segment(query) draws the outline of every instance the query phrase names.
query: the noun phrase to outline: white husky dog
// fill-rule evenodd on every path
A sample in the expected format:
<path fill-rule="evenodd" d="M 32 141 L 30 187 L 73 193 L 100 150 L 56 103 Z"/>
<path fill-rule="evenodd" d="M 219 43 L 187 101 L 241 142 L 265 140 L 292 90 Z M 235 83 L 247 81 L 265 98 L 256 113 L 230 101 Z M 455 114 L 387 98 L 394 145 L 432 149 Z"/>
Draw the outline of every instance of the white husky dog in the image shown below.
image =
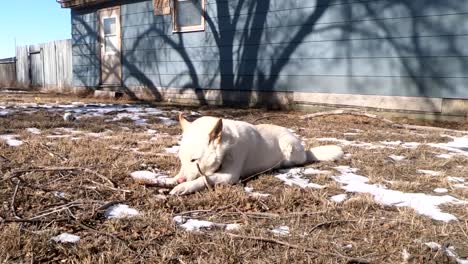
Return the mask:
<path fill-rule="evenodd" d="M 170 193 L 174 195 L 190 194 L 218 184 L 234 184 L 254 174 L 276 168 L 296 166 L 317 161 L 331 161 L 339 159 L 343 156 L 343 150 L 338 146 L 322 146 L 306 150 L 299 139 L 286 128 L 274 125 L 253 125 L 245 122 L 209 117 L 202 117 L 191 123 L 180 114 L 179 120 L 183 133 L 179 151 L 179 156 L 181 163 L 180 172 L 174 177 L 165 179 L 165 185 L 176 185 Z"/>

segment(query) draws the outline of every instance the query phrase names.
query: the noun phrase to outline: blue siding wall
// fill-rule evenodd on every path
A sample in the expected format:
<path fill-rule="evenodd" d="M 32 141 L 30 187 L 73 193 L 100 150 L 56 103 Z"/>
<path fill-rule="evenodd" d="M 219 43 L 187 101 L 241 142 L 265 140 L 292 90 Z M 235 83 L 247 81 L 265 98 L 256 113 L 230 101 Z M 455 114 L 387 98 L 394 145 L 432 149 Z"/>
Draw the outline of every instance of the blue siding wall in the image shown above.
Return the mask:
<path fill-rule="evenodd" d="M 152 0 L 122 2 L 122 23 L 123 80 L 125 86 L 166 87 L 289 91 L 435 97 L 458 98 L 468 98 L 468 11 L 468 2 L 456 0 L 317 0 L 313 1 L 295 0 L 207 0 L 207 19 L 205 32 L 172 33 L 171 16 L 153 16 Z M 99 78 L 99 65 L 96 59 L 96 40 L 95 36 L 96 14 L 91 10 L 73 14 L 74 66 L 76 84 L 95 85 Z"/>
<path fill-rule="evenodd" d="M 98 34 L 98 21 L 97 12 L 94 10 L 84 10 L 78 11 L 72 10 L 72 51 L 73 55 L 72 59 L 73 69 L 73 84 L 76 86 L 80 86 L 95 87 L 99 85 L 100 67 L 99 53 L 98 50 L 99 46 L 97 34 Z"/>

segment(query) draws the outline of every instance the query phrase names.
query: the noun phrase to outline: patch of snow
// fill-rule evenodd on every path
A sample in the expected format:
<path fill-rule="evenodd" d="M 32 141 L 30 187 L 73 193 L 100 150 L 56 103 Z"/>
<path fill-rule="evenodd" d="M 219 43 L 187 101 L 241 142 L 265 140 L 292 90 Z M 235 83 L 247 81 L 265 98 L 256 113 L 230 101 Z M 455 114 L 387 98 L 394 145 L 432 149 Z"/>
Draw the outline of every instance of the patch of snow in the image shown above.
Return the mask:
<path fill-rule="evenodd" d="M 348 168 L 342 166 L 335 168 L 342 174 L 337 176 L 333 176 L 334 180 L 344 185 L 341 187 L 348 192 L 359 193 L 367 193 L 372 195 L 376 202 L 384 205 L 402 207 L 410 207 L 420 214 L 431 217 L 433 219 L 446 222 L 457 219 L 454 215 L 442 212 L 438 206 L 442 204 L 468 204 L 468 202 L 460 200 L 448 195 L 440 196 L 434 196 L 421 193 L 406 193 L 399 191 L 386 189 L 385 187 L 380 185 L 368 184 L 369 178 L 355 174 L 356 169 Z"/>
<path fill-rule="evenodd" d="M 136 209 L 131 208 L 127 205 L 123 204 L 117 204 L 110 207 L 106 210 L 104 216 L 108 219 L 118 219 L 137 216 L 140 214 Z"/>
<path fill-rule="evenodd" d="M 431 170 L 417 170 L 417 173 L 424 174 L 432 176 L 439 176 L 443 174 L 440 172 L 435 171 Z"/>
<path fill-rule="evenodd" d="M 162 194 L 158 194 L 154 196 L 155 199 L 160 201 L 164 201 L 167 200 L 168 197 L 166 195 Z"/>
<path fill-rule="evenodd" d="M 334 202 L 339 203 L 344 202 L 342 201 L 346 200 L 347 196 L 347 194 L 337 194 L 339 195 L 335 195 L 330 198 L 330 200 Z"/>
<path fill-rule="evenodd" d="M 137 171 L 130 173 L 130 175 L 135 180 L 147 183 L 151 183 L 156 184 L 161 182 L 161 179 L 166 178 L 170 177 L 169 176 L 161 173 L 156 173 L 149 171 Z"/>
<path fill-rule="evenodd" d="M 448 191 L 448 189 L 444 188 L 437 188 L 433 190 L 434 192 L 439 193 L 447 193 Z"/>
<path fill-rule="evenodd" d="M 449 136 L 454 140 L 452 142 L 444 143 L 435 143 L 427 144 L 430 146 L 443 149 L 449 151 L 450 153 L 454 153 L 466 156 L 468 156 L 468 136 L 460 137 L 453 137 Z"/>
<path fill-rule="evenodd" d="M 173 125 L 177 124 L 178 122 L 170 118 L 164 117 L 158 117 L 158 118 L 162 124 L 170 126 Z"/>
<path fill-rule="evenodd" d="M 394 161 L 402 161 L 407 158 L 404 156 L 395 155 L 391 155 L 388 157 Z"/>
<path fill-rule="evenodd" d="M 403 143 L 402 146 L 405 148 L 413 149 L 418 147 L 422 144 L 418 142 L 405 142 L 407 143 Z"/>
<path fill-rule="evenodd" d="M 229 231 L 237 230 L 241 228 L 239 224 L 228 224 L 216 223 L 209 221 L 194 219 L 188 218 L 181 216 L 175 216 L 173 219 L 176 224 L 181 227 L 188 231 L 210 230 L 214 228 L 223 229 Z"/>
<path fill-rule="evenodd" d="M 405 247 L 402 252 L 403 263 L 408 263 L 409 259 L 410 259 L 411 255 L 407 250 Z"/>
<path fill-rule="evenodd" d="M 151 129 L 149 129 L 145 132 L 148 134 L 153 135 L 157 133 L 157 130 Z"/>
<path fill-rule="evenodd" d="M 447 179 L 449 181 L 463 183 L 461 182 L 465 182 L 465 179 L 460 177 L 459 177 L 448 176 Z"/>
<path fill-rule="evenodd" d="M 57 236 L 52 237 L 51 240 L 52 240 L 58 243 L 76 243 L 80 241 L 80 237 L 79 236 L 67 233 L 63 233 Z"/>
<path fill-rule="evenodd" d="M 296 185 L 302 188 L 312 188 L 319 189 L 323 188 L 323 186 L 318 184 L 312 183 L 307 179 L 303 178 L 304 175 L 326 173 L 328 172 L 316 170 L 311 168 L 306 169 L 300 168 L 291 168 L 293 169 L 279 170 L 280 174 L 275 175 L 275 177 L 282 181 L 287 185 L 291 186 Z"/>
<path fill-rule="evenodd" d="M 262 198 L 266 197 L 271 196 L 271 194 L 258 192 L 254 192 L 252 187 L 245 187 L 244 190 L 251 196 L 257 198 Z"/>
<path fill-rule="evenodd" d="M 65 198 L 65 193 L 62 191 L 53 191 L 52 194 L 57 197 L 60 198 Z"/>
<path fill-rule="evenodd" d="M 46 137 L 46 138 L 50 138 L 54 139 L 61 138 L 68 138 L 72 136 L 68 135 L 49 135 L 47 136 Z"/>
<path fill-rule="evenodd" d="M 397 146 L 402 144 L 402 142 L 400 141 L 381 141 L 380 143 L 384 145 Z"/>
<path fill-rule="evenodd" d="M 180 146 L 176 145 L 169 148 L 166 148 L 165 151 L 167 153 L 173 154 L 177 154 L 179 150 Z"/>
<path fill-rule="evenodd" d="M 283 235 L 284 236 L 289 234 L 290 233 L 289 228 L 288 226 L 280 226 L 274 229 L 270 229 L 269 231 L 274 234 L 281 235 Z"/>
<path fill-rule="evenodd" d="M 452 154 L 438 154 L 440 155 L 435 156 L 439 158 L 450 159 L 455 155 Z"/>
<path fill-rule="evenodd" d="M 19 136 L 17 135 L 0 135 L 0 140 L 5 141 L 5 143 L 9 146 L 13 147 L 17 147 L 23 144 L 23 141 L 16 139 Z"/>
<path fill-rule="evenodd" d="M 468 188 L 468 186 L 467 186 L 464 184 L 460 184 L 462 183 L 458 184 L 454 184 L 453 187 L 458 188 Z"/>
<path fill-rule="evenodd" d="M 225 229 L 228 231 L 233 231 L 238 230 L 242 227 L 238 224 L 226 224 Z"/>
<path fill-rule="evenodd" d="M 342 247 L 344 249 L 352 249 L 353 248 L 352 244 L 348 244 Z"/>
<path fill-rule="evenodd" d="M 40 130 L 36 128 L 27 128 L 26 131 L 32 134 L 36 134 L 37 135 L 41 134 L 41 130 Z"/>
<path fill-rule="evenodd" d="M 0 112 L 0 116 L 5 116 L 9 114 L 10 112 L 11 111 L 3 110 L 1 111 Z"/>
<path fill-rule="evenodd" d="M 134 119 L 134 124 L 138 126 L 143 126 L 147 125 L 147 120 L 145 119 L 136 119 L 135 121 Z"/>

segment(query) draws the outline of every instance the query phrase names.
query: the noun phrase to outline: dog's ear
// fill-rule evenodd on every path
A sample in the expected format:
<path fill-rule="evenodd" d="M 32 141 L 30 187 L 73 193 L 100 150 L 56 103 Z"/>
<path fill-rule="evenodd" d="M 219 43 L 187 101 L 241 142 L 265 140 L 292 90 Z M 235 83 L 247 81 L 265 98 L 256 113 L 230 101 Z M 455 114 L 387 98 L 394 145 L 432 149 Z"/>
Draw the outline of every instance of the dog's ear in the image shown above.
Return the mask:
<path fill-rule="evenodd" d="M 223 127 L 223 123 L 221 118 L 218 120 L 213 128 L 209 134 L 210 142 L 216 142 L 216 143 L 221 139 Z"/>
<path fill-rule="evenodd" d="M 179 122 L 183 131 L 185 131 L 190 125 L 192 123 L 187 120 L 185 118 L 182 114 L 183 113 L 179 113 Z"/>

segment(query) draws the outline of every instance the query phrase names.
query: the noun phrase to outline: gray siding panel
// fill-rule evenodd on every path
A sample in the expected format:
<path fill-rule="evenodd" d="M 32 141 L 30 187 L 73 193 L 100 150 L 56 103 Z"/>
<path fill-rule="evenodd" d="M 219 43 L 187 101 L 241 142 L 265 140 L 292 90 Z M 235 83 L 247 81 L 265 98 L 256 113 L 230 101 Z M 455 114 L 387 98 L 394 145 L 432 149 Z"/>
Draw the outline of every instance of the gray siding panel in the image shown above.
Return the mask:
<path fill-rule="evenodd" d="M 98 36 L 98 30 L 97 14 L 96 10 L 79 10 L 81 11 L 72 10 L 72 50 L 73 80 L 73 86 L 79 86 L 94 87 L 99 85 L 100 68 Z"/>
<path fill-rule="evenodd" d="M 206 30 L 202 32 L 172 33 L 171 16 L 153 16 L 152 1 L 128 0 L 121 5 L 123 78 L 126 86 L 150 86 L 253 90 L 267 90 L 313 92 L 463 98 L 468 98 L 467 80 L 468 76 L 468 2 L 456 0 L 405 0 L 401 1 L 379 0 L 336 0 L 327 5 L 328 1 L 280 0 L 261 1 L 253 0 L 208 0 Z M 76 67 L 74 71 L 80 83 L 91 84 L 99 79 L 99 60 L 97 56 L 97 16 L 93 10 L 83 10 L 73 15 L 73 62 Z"/>

